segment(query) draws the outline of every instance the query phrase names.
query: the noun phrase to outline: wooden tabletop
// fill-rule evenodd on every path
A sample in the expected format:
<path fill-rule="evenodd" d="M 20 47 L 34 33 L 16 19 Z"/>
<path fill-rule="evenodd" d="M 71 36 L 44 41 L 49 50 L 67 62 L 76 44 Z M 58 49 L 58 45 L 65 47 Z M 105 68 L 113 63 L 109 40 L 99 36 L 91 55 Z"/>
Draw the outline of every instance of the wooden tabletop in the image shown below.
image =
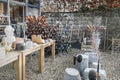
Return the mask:
<path fill-rule="evenodd" d="M 17 60 L 20 53 L 21 52 L 16 51 L 12 51 L 6 54 L 4 59 L 0 59 L 0 67 L 1 67 L 8 64 L 13 62 L 13 61 Z"/>
<path fill-rule="evenodd" d="M 36 51 L 40 50 L 41 46 L 41 44 L 38 45 L 33 47 L 32 47 L 28 49 L 26 49 L 22 51 L 21 51 L 25 56 L 30 54 Z"/>

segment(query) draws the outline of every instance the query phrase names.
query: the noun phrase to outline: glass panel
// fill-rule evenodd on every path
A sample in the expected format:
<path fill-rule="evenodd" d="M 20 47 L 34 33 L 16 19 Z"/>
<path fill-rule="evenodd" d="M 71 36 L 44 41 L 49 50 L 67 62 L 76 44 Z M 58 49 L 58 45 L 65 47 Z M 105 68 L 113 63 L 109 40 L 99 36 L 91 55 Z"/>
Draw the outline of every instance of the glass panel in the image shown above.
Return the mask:
<path fill-rule="evenodd" d="M 23 22 L 23 7 L 21 6 L 11 6 L 10 13 L 11 21 Z"/>

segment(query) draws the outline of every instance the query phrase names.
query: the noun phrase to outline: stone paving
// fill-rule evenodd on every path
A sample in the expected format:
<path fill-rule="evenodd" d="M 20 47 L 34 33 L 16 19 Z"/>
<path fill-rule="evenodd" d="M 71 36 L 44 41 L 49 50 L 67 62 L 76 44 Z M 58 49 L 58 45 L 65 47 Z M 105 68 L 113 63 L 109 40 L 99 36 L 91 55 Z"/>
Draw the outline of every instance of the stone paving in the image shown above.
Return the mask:
<path fill-rule="evenodd" d="M 73 55 L 77 53 L 80 53 L 81 51 L 74 49 L 69 53 L 68 54 L 66 53 L 62 53 L 56 54 L 56 57 L 54 62 L 52 62 L 51 56 L 47 56 L 45 59 L 45 69 L 43 73 L 39 73 L 37 72 L 38 70 L 38 62 L 37 55 L 33 56 L 33 58 L 31 61 L 28 56 L 27 61 L 26 68 L 27 66 L 26 73 L 26 80 L 63 80 L 63 77 L 65 68 L 69 67 L 73 67 Z M 106 70 L 107 74 L 107 80 L 120 80 L 120 54 L 118 53 L 111 54 L 106 52 L 107 53 L 102 53 L 101 58 L 102 68 Z M 15 71 L 12 67 L 12 64 L 9 64 L 5 66 L 0 68 L 0 80 L 15 80 Z"/>

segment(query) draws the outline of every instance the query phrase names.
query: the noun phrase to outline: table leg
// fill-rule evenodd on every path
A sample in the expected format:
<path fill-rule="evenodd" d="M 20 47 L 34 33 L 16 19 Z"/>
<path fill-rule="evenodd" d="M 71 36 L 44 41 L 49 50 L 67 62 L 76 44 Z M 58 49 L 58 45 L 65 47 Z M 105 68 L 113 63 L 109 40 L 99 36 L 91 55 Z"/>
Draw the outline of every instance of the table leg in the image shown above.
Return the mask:
<path fill-rule="evenodd" d="M 40 47 L 42 48 L 39 50 L 39 72 L 42 73 L 44 69 L 44 57 L 45 59 L 44 52 L 44 47 Z"/>
<path fill-rule="evenodd" d="M 22 64 L 21 57 L 21 53 L 18 57 L 18 61 L 17 59 L 14 63 L 14 65 L 16 72 L 16 80 L 22 80 Z"/>
<path fill-rule="evenodd" d="M 26 63 L 26 59 L 24 54 L 22 52 L 22 80 L 25 80 L 25 76 L 26 66 L 25 68 Z"/>
<path fill-rule="evenodd" d="M 13 62 L 12 63 L 12 68 L 15 69 L 16 65 L 15 63 L 17 62 L 15 61 Z"/>
<path fill-rule="evenodd" d="M 53 43 L 52 46 L 52 59 L 54 62 L 55 56 L 55 43 Z"/>

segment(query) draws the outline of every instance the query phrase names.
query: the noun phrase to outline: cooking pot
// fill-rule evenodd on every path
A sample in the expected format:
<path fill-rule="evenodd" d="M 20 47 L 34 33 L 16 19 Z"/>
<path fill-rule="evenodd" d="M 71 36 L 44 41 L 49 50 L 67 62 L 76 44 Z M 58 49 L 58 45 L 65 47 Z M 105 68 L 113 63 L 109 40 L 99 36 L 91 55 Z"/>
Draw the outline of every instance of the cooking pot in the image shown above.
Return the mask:
<path fill-rule="evenodd" d="M 16 50 L 24 50 L 25 48 L 25 43 L 16 43 Z"/>

